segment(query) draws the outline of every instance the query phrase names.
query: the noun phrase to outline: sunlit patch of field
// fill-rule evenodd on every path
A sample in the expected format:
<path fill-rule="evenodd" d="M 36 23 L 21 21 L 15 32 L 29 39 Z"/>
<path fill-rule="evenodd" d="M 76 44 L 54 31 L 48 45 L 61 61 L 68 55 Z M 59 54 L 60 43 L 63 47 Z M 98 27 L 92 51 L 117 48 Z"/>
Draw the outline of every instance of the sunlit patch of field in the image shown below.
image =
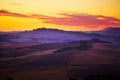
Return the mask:
<path fill-rule="evenodd" d="M 6 61 L 9 60 L 7 61 L 11 60 L 15 60 L 20 59 L 29 58 L 42 55 L 50 54 L 57 50 L 58 49 L 50 49 L 52 50 L 47 50 L 35 52 L 30 53 L 30 55 L 20 56 L 12 58 L 6 58 L 0 59 L 0 61 Z"/>
<path fill-rule="evenodd" d="M 47 51 L 54 49 L 59 48 L 63 46 L 64 46 L 64 44 L 56 43 L 31 43 L 27 42 L 29 43 L 7 43 L 9 44 L 5 43 L 1 43 L 0 46 L 0 60 L 4 60 L 3 59 L 5 60 L 9 58 L 10 59 L 23 56 L 30 55 L 33 53 L 40 52 L 42 52 L 40 54 L 43 52 L 41 51 L 49 50 Z M 47 54 L 47 52 L 44 52 L 44 54 Z M 36 55 L 35 53 L 34 55 Z"/>
<path fill-rule="evenodd" d="M 26 47 L 38 45 L 45 44 L 43 43 L 39 43 L 31 42 L 28 42 L 24 43 L 0 43 L 0 48 L 17 48 Z"/>

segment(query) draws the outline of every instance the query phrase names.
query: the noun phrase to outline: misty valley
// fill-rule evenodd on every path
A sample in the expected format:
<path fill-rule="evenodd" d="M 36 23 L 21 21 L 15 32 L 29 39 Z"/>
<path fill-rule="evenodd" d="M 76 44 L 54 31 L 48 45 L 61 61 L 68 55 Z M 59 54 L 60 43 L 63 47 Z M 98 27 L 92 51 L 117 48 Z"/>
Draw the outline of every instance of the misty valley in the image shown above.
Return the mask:
<path fill-rule="evenodd" d="M 112 28 L 110 27 L 103 30 L 97 31 L 67 31 L 55 29 L 40 28 L 28 31 L 14 32 L 0 32 L 0 80 L 120 80 L 120 28 Z"/>

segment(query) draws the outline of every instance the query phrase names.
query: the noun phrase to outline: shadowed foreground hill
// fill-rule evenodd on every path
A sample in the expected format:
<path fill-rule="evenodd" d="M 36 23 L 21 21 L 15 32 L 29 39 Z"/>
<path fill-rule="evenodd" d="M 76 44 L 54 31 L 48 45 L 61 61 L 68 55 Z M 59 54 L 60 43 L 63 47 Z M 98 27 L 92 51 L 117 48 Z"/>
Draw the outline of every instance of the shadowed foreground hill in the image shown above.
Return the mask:
<path fill-rule="evenodd" d="M 52 50 L 51 49 L 47 52 L 49 53 L 47 55 L 44 49 L 43 53 L 42 51 L 37 51 L 30 54 L 31 56 L 28 54 L 22 58 L 17 57 L 13 59 L 4 60 L 0 61 L 0 80 L 4 80 L 9 76 L 13 78 L 15 80 L 118 80 L 115 78 L 119 78 L 120 79 L 120 57 L 120 46 L 116 46 L 109 43 L 92 43 L 91 46 L 89 46 L 85 44 L 69 47 L 59 48 Z M 34 55 L 37 54 L 37 56 Z M 43 55 L 40 55 L 41 54 Z M 33 55 L 35 56 L 32 56 Z"/>

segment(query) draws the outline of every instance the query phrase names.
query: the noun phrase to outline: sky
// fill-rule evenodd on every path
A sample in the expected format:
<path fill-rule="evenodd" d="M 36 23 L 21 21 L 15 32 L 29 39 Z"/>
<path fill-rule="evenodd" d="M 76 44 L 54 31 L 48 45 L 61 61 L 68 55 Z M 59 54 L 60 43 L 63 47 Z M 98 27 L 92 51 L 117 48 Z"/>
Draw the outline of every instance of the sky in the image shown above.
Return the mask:
<path fill-rule="evenodd" d="M 120 27 L 120 0 L 0 0 L 0 31 L 16 31 L 31 30 L 33 29 L 45 27 L 46 28 L 54 28 L 73 31 L 83 31 L 100 30 L 109 27 Z"/>

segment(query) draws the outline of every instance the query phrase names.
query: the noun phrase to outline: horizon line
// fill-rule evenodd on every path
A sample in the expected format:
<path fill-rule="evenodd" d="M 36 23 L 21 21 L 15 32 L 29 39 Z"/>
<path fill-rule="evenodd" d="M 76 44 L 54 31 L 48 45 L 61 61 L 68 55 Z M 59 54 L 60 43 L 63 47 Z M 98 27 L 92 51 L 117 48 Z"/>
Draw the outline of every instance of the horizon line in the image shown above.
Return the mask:
<path fill-rule="evenodd" d="M 0 33 L 5 33 L 9 32 L 7 33 L 12 32 L 18 32 L 31 31 L 39 29 L 49 29 L 58 30 L 67 31 L 80 32 L 85 32 L 94 31 L 98 31 L 103 30 L 109 28 L 120 28 L 120 27 L 108 27 L 98 30 L 77 30 L 79 31 L 75 30 L 67 30 L 55 28 L 50 28 L 42 27 L 40 28 L 36 28 L 25 30 L 19 30 L 7 31 L 0 31 Z"/>

